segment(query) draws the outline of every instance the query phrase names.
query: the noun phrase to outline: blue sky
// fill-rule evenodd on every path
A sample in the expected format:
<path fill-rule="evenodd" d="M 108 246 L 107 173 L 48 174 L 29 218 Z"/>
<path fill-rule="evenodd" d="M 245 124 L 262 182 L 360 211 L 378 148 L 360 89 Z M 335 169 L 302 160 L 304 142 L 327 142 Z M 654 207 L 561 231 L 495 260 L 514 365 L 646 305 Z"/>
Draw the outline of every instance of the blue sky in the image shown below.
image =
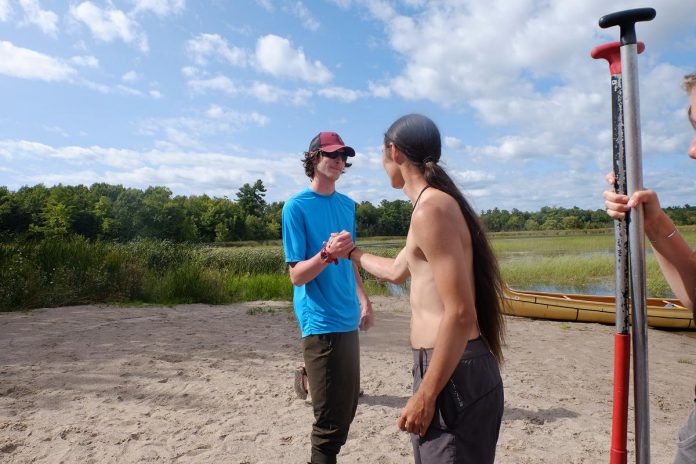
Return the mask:
<path fill-rule="evenodd" d="M 696 70 L 696 26 L 692 1 L 668 0 L 649 2 L 590 0 L 463 0 L 453 1 L 317 0 L 313 1 L 259 0 L 140 0 L 102 1 L 0 0 L 0 184 L 15 190 L 24 185 L 85 184 L 104 182 L 139 188 L 165 184 L 176 194 L 206 194 L 233 198 L 241 185 L 263 179 L 269 201 L 283 200 L 308 184 L 299 160 L 312 137 L 322 130 L 336 131 L 359 153 L 337 188 L 358 201 L 406 198 L 391 187 L 381 167 L 381 135 L 397 117 L 414 111 L 426 114 L 438 124 L 444 138 L 443 163 L 477 210 L 493 208 L 536 210 L 543 206 L 602 208 L 603 175 L 611 169 L 611 124 L 608 64 L 589 58 L 592 47 L 618 40 L 618 29 L 600 30 L 596 22 L 602 15 L 623 9 L 650 6 L 657 10 L 656 20 L 637 25 L 638 38 L 647 44 L 639 68 L 645 185 L 659 191 L 664 206 L 696 202 L 696 167 L 686 154 L 693 132 L 685 116 L 687 99 L 679 84 L 683 75 Z"/>

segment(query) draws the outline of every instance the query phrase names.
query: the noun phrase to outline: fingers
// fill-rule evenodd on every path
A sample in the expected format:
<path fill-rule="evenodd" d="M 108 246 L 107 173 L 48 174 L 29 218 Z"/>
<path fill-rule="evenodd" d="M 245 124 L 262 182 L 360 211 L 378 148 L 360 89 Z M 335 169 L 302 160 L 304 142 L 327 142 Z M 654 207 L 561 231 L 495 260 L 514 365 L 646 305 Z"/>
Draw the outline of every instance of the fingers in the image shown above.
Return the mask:
<path fill-rule="evenodd" d="M 616 178 L 614 172 L 609 172 L 609 173 L 605 175 L 605 179 L 609 184 L 614 185 L 615 185 L 616 181 Z"/>
<path fill-rule="evenodd" d="M 627 203 L 627 206 L 633 208 L 639 205 L 639 204 L 643 204 L 646 208 L 660 208 L 659 201 L 656 192 L 649 190 L 641 190 L 637 191 L 632 195 Z"/>
<path fill-rule="evenodd" d="M 405 419 L 403 412 L 402 414 L 397 421 L 397 426 L 400 430 L 405 431 L 406 431 L 406 417 Z"/>
<path fill-rule="evenodd" d="M 340 258 L 347 258 L 347 254 L 353 249 L 354 245 L 350 232 L 344 231 L 336 233 L 332 233 L 326 246 L 328 251 L 335 257 Z"/>
<path fill-rule="evenodd" d="M 374 319 L 372 315 L 365 315 L 361 316 L 359 327 L 361 331 L 366 331 L 370 329 L 370 328 L 374 326 Z"/>
<path fill-rule="evenodd" d="M 628 205 L 629 200 L 628 196 L 615 193 L 613 190 L 608 190 L 603 193 L 603 197 L 605 198 L 605 206 L 608 215 L 614 219 L 623 219 L 628 211 L 631 209 Z"/>

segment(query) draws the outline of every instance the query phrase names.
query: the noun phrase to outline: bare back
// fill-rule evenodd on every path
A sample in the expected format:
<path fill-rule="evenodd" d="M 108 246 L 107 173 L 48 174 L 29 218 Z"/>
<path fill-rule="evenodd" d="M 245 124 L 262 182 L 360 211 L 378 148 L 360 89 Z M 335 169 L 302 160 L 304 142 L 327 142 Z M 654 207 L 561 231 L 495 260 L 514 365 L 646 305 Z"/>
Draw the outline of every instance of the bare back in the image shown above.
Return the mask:
<path fill-rule="evenodd" d="M 408 268 L 411 276 L 410 301 L 412 312 L 410 337 L 412 348 L 431 348 L 435 346 L 441 321 L 445 312 L 445 304 L 455 305 L 476 317 L 475 302 L 475 291 L 472 260 L 473 256 L 470 232 L 459 206 L 455 199 L 441 191 L 431 188 L 426 192 L 414 211 L 404 250 Z M 472 340 L 479 335 L 478 325 L 474 324 L 469 334 L 461 334 Z"/>

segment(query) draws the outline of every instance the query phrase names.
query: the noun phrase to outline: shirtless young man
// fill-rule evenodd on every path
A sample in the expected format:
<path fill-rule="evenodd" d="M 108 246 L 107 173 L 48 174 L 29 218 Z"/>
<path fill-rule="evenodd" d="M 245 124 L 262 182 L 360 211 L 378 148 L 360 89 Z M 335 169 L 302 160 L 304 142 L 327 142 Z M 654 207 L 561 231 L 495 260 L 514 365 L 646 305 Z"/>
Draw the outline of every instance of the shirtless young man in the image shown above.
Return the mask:
<path fill-rule="evenodd" d="M 398 419 L 398 428 L 411 433 L 416 463 L 493 463 L 504 406 L 502 382 L 498 365 L 502 361 L 503 319 L 500 311 L 502 286 L 496 260 L 476 215 L 445 171 L 440 167 L 441 139 L 436 125 L 424 115 L 411 114 L 398 119 L 385 134 L 383 164 L 392 186 L 405 192 L 414 206 L 405 248 L 393 259 L 375 256 L 354 248 L 350 253 L 350 259 L 378 278 L 396 283 L 411 277 L 410 301 L 412 310 L 410 338 L 414 357 L 414 393 Z"/>

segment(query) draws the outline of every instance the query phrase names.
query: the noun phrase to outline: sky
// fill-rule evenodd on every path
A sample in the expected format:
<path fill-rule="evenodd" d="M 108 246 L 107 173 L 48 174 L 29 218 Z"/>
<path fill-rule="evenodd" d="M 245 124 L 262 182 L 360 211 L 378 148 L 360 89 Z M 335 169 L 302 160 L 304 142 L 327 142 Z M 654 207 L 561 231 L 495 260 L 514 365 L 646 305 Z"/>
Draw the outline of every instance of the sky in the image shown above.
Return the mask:
<path fill-rule="evenodd" d="M 644 186 L 658 190 L 663 206 L 696 203 L 696 164 L 686 153 L 694 133 L 686 117 L 687 98 L 680 86 L 683 75 L 696 71 L 696 25 L 693 0 L 622 1 L 590 0 L 197 0 L 0 0 L 0 184 L 14 191 L 25 185 L 90 185 L 98 181 L 138 188 L 167 185 L 175 195 L 207 195 L 234 199 L 240 186 L 261 179 L 267 188 L 266 201 L 282 201 L 309 185 L 300 161 L 311 140 L 319 131 L 335 131 L 358 153 L 336 188 L 359 202 L 406 199 L 403 191 L 392 189 L 381 165 L 383 134 L 396 119 L 408 113 L 421 113 L 436 121 L 443 138 L 442 163 L 478 212 L 493 208 L 535 211 L 545 206 L 603 209 L 604 174 L 611 170 L 611 93 L 608 63 L 590 58 L 592 47 L 619 40 L 619 29 L 599 29 L 598 18 L 613 11 L 650 6 L 658 11 L 654 21 L 637 24 L 637 37 L 647 45 L 638 62 Z"/>

